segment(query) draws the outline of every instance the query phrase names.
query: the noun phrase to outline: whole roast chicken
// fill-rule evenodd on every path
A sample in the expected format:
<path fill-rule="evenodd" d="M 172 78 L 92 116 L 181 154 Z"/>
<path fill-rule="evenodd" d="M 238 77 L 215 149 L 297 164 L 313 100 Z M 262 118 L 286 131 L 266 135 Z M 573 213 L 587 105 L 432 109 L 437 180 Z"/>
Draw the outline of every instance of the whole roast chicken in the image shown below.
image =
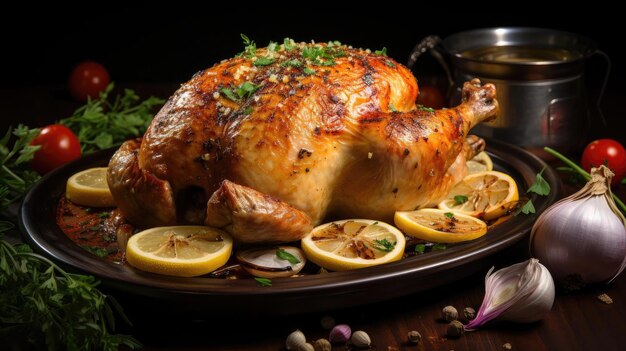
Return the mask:
<path fill-rule="evenodd" d="M 109 161 L 108 183 L 120 211 L 130 222 L 143 227 L 191 223 L 200 223 L 225 229 L 240 243 L 283 242 L 298 240 L 325 218 L 363 218 L 391 221 L 395 211 L 416 209 L 438 203 L 467 172 L 465 161 L 484 148 L 483 140 L 468 135 L 469 130 L 483 120 L 494 118 L 498 111 L 495 86 L 475 80 L 464 84 L 461 105 L 437 111 L 416 105 L 418 88 L 416 80 L 407 68 L 388 57 L 332 42 L 322 44 L 287 41 L 258 50 L 251 42 L 243 53 L 198 73 L 172 96 L 156 116 L 142 139 L 126 141 Z"/>

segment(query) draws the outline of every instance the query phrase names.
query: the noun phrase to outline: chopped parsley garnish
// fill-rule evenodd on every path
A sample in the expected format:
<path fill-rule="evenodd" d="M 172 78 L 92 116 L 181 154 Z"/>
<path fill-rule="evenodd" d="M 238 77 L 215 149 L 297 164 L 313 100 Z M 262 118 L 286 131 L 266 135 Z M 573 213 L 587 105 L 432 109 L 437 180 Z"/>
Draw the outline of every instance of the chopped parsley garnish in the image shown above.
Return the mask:
<path fill-rule="evenodd" d="M 245 115 L 249 115 L 253 112 L 253 108 L 250 106 L 247 107 L 242 110 L 242 114 Z"/>
<path fill-rule="evenodd" d="M 272 286 L 272 282 L 270 279 L 266 278 L 254 277 L 255 280 L 260 286 L 265 287 L 270 287 Z"/>
<path fill-rule="evenodd" d="M 417 244 L 414 249 L 415 252 L 421 254 L 423 254 L 425 251 L 426 246 L 423 244 Z"/>
<path fill-rule="evenodd" d="M 270 41 L 267 47 L 268 51 L 270 51 L 275 52 L 278 45 L 277 42 Z"/>
<path fill-rule="evenodd" d="M 316 73 L 316 71 L 308 67 L 305 67 L 303 70 L 304 74 L 307 75 L 312 75 Z"/>
<path fill-rule="evenodd" d="M 267 57 L 260 57 L 252 63 L 255 66 L 266 66 L 271 64 L 275 62 L 275 59 Z"/>
<path fill-rule="evenodd" d="M 443 214 L 448 218 L 454 218 L 454 213 L 450 212 L 447 212 Z"/>
<path fill-rule="evenodd" d="M 292 264 L 297 264 L 301 262 L 297 257 L 292 254 L 281 248 L 276 251 L 276 255 L 279 259 L 288 261 Z"/>
<path fill-rule="evenodd" d="M 447 249 L 447 246 L 444 244 L 436 244 L 432 246 L 431 251 L 439 251 Z"/>
<path fill-rule="evenodd" d="M 391 102 L 388 106 L 390 111 L 393 112 L 398 112 L 394 105 Z"/>
<path fill-rule="evenodd" d="M 428 112 L 434 112 L 436 111 L 432 108 L 427 107 L 422 105 L 419 105 L 418 108 L 420 110 Z"/>
<path fill-rule="evenodd" d="M 245 46 L 244 50 L 243 55 L 248 58 L 254 57 L 256 54 L 256 44 L 254 41 L 249 39 L 245 34 L 240 34 L 241 37 Z"/>
<path fill-rule="evenodd" d="M 292 67 L 300 68 L 303 64 L 300 60 L 296 59 L 292 59 L 292 60 L 285 61 L 280 65 L 287 67 L 287 66 Z"/>
<path fill-rule="evenodd" d="M 381 239 L 383 240 L 374 240 L 375 244 L 373 247 L 378 250 L 381 251 L 385 252 L 389 252 L 393 250 L 396 244 L 396 242 L 392 243 L 386 239 Z"/>
<path fill-rule="evenodd" d="M 243 83 L 238 87 L 234 88 L 221 88 L 220 92 L 229 99 L 238 102 L 245 100 L 251 97 L 262 85 L 255 85 L 247 81 Z"/>
<path fill-rule="evenodd" d="M 290 51 L 294 49 L 296 45 L 295 44 L 293 40 L 289 38 L 285 38 L 283 42 L 284 49 L 287 51 Z"/>
<path fill-rule="evenodd" d="M 388 56 L 387 55 L 387 51 L 386 47 L 384 47 L 380 50 L 376 50 L 374 53 L 378 55 Z"/>
<path fill-rule="evenodd" d="M 528 215 L 529 214 L 533 214 L 536 212 L 533 202 L 532 204 L 532 200 L 529 199 L 527 202 L 525 202 L 523 206 L 522 206 L 512 214 L 515 216 L 520 214 L 520 213 Z"/>
<path fill-rule="evenodd" d="M 103 258 L 109 255 L 109 252 L 105 249 L 99 247 L 93 246 L 84 245 L 80 245 L 80 247 L 87 251 L 88 251 L 98 257 Z"/>
<path fill-rule="evenodd" d="M 454 199 L 456 204 L 462 204 L 468 201 L 468 196 L 464 195 L 457 195 L 453 197 L 455 198 Z"/>
<path fill-rule="evenodd" d="M 394 63 L 388 60 L 386 60 L 384 61 L 387 66 L 393 68 L 397 67 L 396 66 Z"/>

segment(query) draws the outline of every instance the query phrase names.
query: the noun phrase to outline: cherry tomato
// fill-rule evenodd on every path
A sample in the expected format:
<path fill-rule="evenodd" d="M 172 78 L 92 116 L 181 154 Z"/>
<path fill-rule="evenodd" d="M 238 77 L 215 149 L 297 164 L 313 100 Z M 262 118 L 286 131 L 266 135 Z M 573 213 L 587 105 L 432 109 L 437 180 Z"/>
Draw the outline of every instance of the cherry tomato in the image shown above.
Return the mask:
<path fill-rule="evenodd" d="M 66 126 L 56 124 L 47 126 L 41 129 L 40 134 L 32 140 L 31 145 L 41 145 L 41 148 L 35 152 L 31 165 L 32 168 L 40 174 L 43 175 L 64 164 L 80 157 L 81 153 L 80 143 L 76 135 Z"/>
<path fill-rule="evenodd" d="M 584 150 L 582 157 L 581 164 L 584 169 L 588 171 L 593 167 L 597 167 L 603 164 L 605 164 L 616 174 L 612 180 L 612 185 L 618 184 L 626 175 L 626 150 L 623 145 L 616 141 L 611 139 L 599 139 L 588 144 Z"/>
<path fill-rule="evenodd" d="M 86 61 L 77 65 L 72 71 L 69 77 L 69 91 L 74 98 L 79 101 L 86 101 L 88 97 L 93 99 L 98 97 L 100 92 L 104 90 L 108 85 L 110 81 L 109 74 L 104 66 L 96 62 L 90 61 Z"/>
<path fill-rule="evenodd" d="M 419 86 L 419 94 L 417 100 L 417 104 L 423 105 L 423 106 L 435 109 L 442 109 L 445 105 L 445 100 L 442 93 L 437 87 L 431 86 L 426 85 L 424 86 Z"/>

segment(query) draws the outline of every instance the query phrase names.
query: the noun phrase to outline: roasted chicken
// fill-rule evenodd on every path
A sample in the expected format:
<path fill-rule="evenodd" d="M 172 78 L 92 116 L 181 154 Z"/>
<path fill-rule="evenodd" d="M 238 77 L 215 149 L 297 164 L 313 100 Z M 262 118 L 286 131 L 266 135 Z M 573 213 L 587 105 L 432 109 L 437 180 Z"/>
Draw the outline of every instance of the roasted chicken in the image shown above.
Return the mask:
<path fill-rule="evenodd" d="M 411 210 L 438 203 L 466 173 L 465 161 L 485 146 L 476 138 L 468 138 L 469 130 L 482 121 L 496 116 L 498 109 L 494 85 L 483 85 L 476 79 L 464 85 L 461 105 L 451 109 L 433 110 L 416 106 L 417 82 L 409 70 L 388 57 L 332 43 L 324 44 L 287 43 L 246 51 L 241 56 L 226 60 L 196 75 L 173 95 L 156 116 L 142 139 L 129 141 L 122 145 L 109 163 L 108 182 L 119 209 L 132 222 L 141 226 L 171 225 L 178 223 L 201 223 L 224 228 L 242 243 L 291 241 L 299 239 L 325 218 L 365 218 L 391 221 L 396 210 Z"/>

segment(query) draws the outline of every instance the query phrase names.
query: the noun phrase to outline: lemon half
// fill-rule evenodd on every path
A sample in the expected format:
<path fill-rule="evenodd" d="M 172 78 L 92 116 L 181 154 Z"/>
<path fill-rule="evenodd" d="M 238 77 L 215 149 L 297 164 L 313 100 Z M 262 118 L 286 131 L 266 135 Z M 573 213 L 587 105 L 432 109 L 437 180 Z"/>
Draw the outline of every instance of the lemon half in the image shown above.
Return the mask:
<path fill-rule="evenodd" d="M 311 233 L 304 237 L 301 242 L 302 248 L 308 259 L 320 266 L 333 271 L 344 271 L 372 266 L 399 260 L 403 257 L 406 240 L 403 234 L 396 228 L 388 224 L 374 220 L 358 219 L 349 219 L 323 224 L 313 229 Z"/>
<path fill-rule="evenodd" d="M 126 256 L 128 263 L 137 268 L 146 271 L 160 274 L 187 277 L 197 276 L 209 273 L 225 264 L 228 260 L 232 251 L 232 239 L 227 233 L 214 228 L 202 226 L 172 226 L 168 227 L 157 227 L 143 231 L 132 236 L 127 243 Z"/>
<path fill-rule="evenodd" d="M 480 172 L 489 171 L 493 170 L 493 163 L 489 155 L 484 151 L 482 151 L 475 156 L 471 159 L 466 162 L 468 169 L 468 175 L 475 174 Z"/>
<path fill-rule="evenodd" d="M 395 213 L 394 219 L 396 226 L 401 229 L 408 235 L 428 241 L 440 243 L 454 243 L 473 240 L 482 236 L 487 232 L 487 227 L 486 223 L 476 218 L 459 213 L 447 212 L 443 210 L 435 209 L 422 209 L 414 211 L 399 211 Z"/>
<path fill-rule="evenodd" d="M 66 197 L 71 201 L 79 205 L 94 207 L 113 207 L 115 204 L 107 183 L 107 167 L 100 167 L 98 168 L 92 168 L 76 173 L 69 178 L 66 185 Z"/>

